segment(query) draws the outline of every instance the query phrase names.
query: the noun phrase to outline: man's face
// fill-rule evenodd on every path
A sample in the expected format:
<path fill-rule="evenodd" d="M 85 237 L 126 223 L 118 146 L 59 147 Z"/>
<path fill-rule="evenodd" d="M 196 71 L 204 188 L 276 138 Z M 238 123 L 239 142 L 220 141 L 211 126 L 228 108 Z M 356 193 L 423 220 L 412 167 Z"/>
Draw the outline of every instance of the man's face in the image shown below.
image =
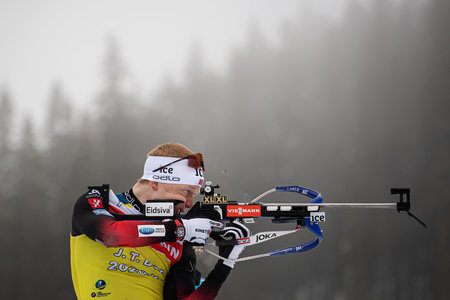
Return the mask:
<path fill-rule="evenodd" d="M 194 196 L 198 194 L 200 189 L 198 186 L 179 184 L 174 184 L 158 183 L 158 189 L 155 198 L 160 199 L 169 199 L 178 200 L 182 202 L 175 204 L 175 215 L 179 215 L 187 209 L 185 208 L 189 209 L 193 207 L 194 203 Z"/>

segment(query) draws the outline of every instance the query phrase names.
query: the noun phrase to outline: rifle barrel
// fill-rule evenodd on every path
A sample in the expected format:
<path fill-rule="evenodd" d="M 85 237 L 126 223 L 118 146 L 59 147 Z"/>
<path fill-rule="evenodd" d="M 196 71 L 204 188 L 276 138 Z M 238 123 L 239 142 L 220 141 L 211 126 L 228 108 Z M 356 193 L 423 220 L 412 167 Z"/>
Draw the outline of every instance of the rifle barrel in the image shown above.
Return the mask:
<path fill-rule="evenodd" d="M 354 208 L 369 208 L 392 209 L 397 209 L 397 203 L 393 202 L 391 203 L 260 203 L 261 205 L 266 206 L 302 206 L 306 207 L 308 206 L 331 207 L 338 207 L 345 208 L 343 207 L 349 208 L 347 207 Z"/>

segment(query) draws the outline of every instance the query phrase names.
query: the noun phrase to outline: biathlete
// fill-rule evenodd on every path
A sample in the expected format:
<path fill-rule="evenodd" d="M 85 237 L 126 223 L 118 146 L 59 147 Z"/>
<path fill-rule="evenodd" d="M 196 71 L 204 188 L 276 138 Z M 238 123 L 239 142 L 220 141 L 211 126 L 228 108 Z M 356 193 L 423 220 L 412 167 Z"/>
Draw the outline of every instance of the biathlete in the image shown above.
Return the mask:
<path fill-rule="evenodd" d="M 70 240 L 72 280 L 78 299 L 90 299 L 94 298 L 146 300 L 151 299 L 214 299 L 234 266 L 233 262 L 219 260 L 202 284 L 195 290 L 195 285 L 199 283 L 200 275 L 196 268 L 196 259 L 191 243 L 203 246 L 214 228 L 220 230 L 221 235 L 237 238 L 250 237 L 250 232 L 244 225 L 235 221 L 225 228 L 223 223 L 209 219 L 181 214 L 194 206 L 194 196 L 198 194 L 204 179 L 204 164 L 201 153 L 195 154 L 185 146 L 174 142 L 160 145 L 148 153 L 143 175 L 132 188 L 125 192 L 116 194 L 107 186 L 91 187 L 76 202 L 74 207 Z M 144 216 L 145 202 L 150 201 L 162 201 L 169 204 L 159 209 L 172 209 L 175 217 L 164 220 L 145 220 L 138 216 Z M 245 245 L 219 247 L 221 257 L 232 259 L 238 258 Z"/>

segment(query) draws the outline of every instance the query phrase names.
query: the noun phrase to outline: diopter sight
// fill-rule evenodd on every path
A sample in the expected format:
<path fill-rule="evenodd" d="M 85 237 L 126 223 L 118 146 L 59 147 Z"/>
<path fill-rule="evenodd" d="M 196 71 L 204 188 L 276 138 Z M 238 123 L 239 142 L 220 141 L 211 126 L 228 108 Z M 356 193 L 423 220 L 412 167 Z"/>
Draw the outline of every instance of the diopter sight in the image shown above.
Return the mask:
<path fill-rule="evenodd" d="M 205 186 L 200 189 L 200 193 L 203 195 L 209 196 L 213 196 L 215 194 L 214 191 L 216 189 L 220 187 L 219 185 L 214 185 L 213 186 L 212 181 L 206 181 L 205 184 Z"/>

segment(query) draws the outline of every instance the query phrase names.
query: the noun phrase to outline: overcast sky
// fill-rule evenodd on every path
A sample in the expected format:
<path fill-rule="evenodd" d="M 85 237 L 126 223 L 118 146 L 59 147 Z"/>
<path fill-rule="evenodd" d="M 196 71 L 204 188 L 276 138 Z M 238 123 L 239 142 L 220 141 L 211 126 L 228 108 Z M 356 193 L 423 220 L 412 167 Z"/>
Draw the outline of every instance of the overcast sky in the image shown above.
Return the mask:
<path fill-rule="evenodd" d="M 345 0 L 166 0 L 38 0 L 0 0 L 0 87 L 8 90 L 20 112 L 26 112 L 35 115 L 46 103 L 52 84 L 57 81 L 61 83 L 68 96 L 79 105 L 85 105 L 94 98 L 100 87 L 101 65 L 105 50 L 106 38 L 111 35 L 120 43 L 122 56 L 128 67 L 127 75 L 138 92 L 144 96 L 150 95 L 168 75 L 179 80 L 186 65 L 187 59 L 194 46 L 200 46 L 207 65 L 219 72 L 225 67 L 231 51 L 244 43 L 251 24 L 256 24 L 270 42 L 276 44 L 278 33 L 284 21 L 298 18 L 301 7 L 308 3 L 311 8 L 331 18 L 337 17 L 344 6 Z"/>

